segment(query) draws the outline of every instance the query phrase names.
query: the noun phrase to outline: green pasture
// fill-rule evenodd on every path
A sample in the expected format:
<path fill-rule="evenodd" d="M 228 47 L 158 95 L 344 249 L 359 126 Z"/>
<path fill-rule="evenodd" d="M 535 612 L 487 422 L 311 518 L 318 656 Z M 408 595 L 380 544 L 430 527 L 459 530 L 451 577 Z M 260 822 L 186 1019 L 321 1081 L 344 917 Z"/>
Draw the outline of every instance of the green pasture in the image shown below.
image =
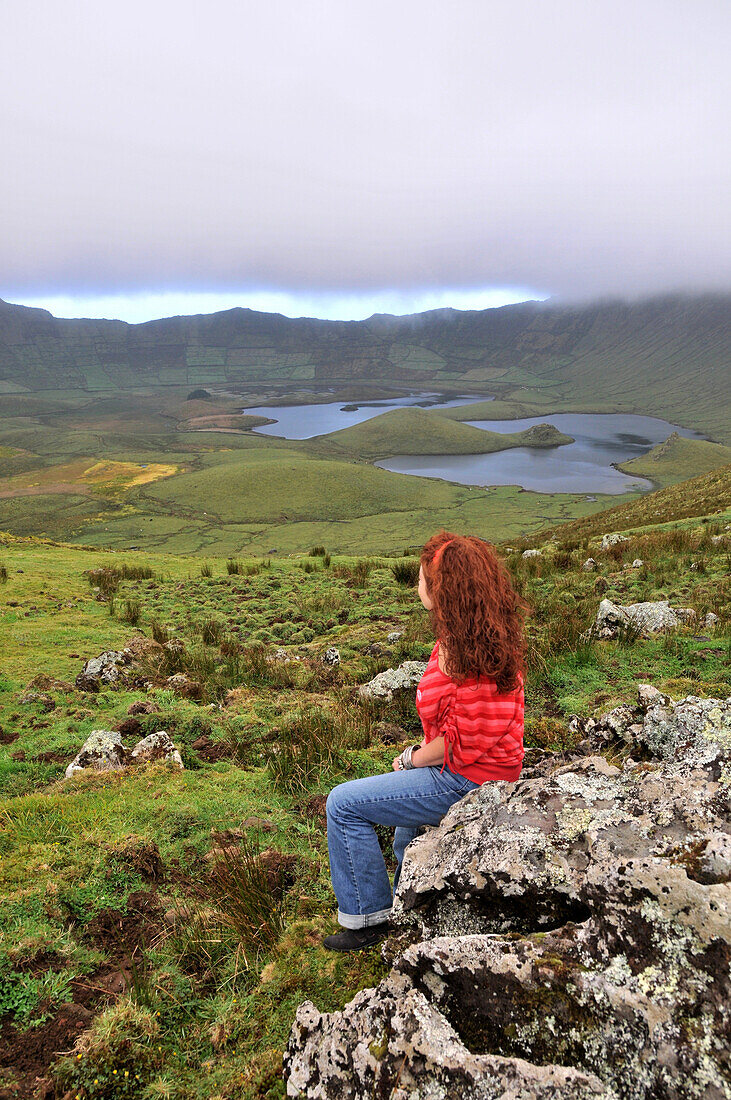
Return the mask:
<path fill-rule="evenodd" d="M 418 737 L 418 721 L 411 696 L 371 709 L 358 704 L 357 687 L 383 668 L 428 655 L 432 641 L 427 615 L 396 569 L 413 558 L 328 555 L 329 542 L 283 561 L 266 556 L 196 557 L 148 551 L 119 553 L 0 534 L 0 1016 L 18 1052 L 45 1050 L 37 1073 L 82 1100 L 203 1100 L 235 1096 L 243 1100 L 284 1100 L 281 1057 L 298 1003 L 309 997 L 321 1011 L 337 1009 L 385 972 L 378 949 L 345 958 L 324 952 L 320 939 L 335 926 L 321 801 L 338 780 L 385 770 L 400 747 Z M 731 690 L 727 537 L 722 515 L 704 523 L 694 518 L 632 534 L 629 543 L 601 551 L 599 533 L 617 526 L 596 518 L 594 531 L 542 539 L 542 558 L 522 559 L 520 548 L 504 552 L 506 563 L 532 611 L 528 621 L 526 743 L 555 750 L 570 749 L 569 714 L 595 715 L 633 697 L 641 680 L 677 696 L 727 696 Z M 701 633 L 688 627 L 666 637 L 588 644 L 580 640 L 603 595 L 622 603 L 659 598 L 719 615 L 719 626 Z M 184 772 L 153 764 L 120 774 L 94 773 L 63 779 L 66 765 L 92 730 L 121 728 L 127 745 L 154 729 L 167 729 L 184 759 Z M 86 659 L 138 637 L 159 645 L 143 667 L 151 685 L 83 692 L 73 684 Z M 165 682 L 162 640 L 173 637 L 186 673 L 201 679 L 200 700 L 180 698 Z M 80 984 L 98 991 L 83 1028 L 61 1042 L 49 1039 Z M 8 1068 L 0 1078 L 7 1095 L 32 1096 L 34 1074 Z M 255 907 L 257 925 L 248 924 L 218 881 L 235 870 L 239 903 Z M 334 644 L 341 654 L 340 667 L 326 670 L 320 655 Z M 511 507 L 509 490 L 488 493 L 497 511 Z M 709 501 L 712 487 L 691 484 L 692 500 Z M 106 570 L 106 588 L 97 594 L 89 570 Z M 130 706 L 152 706 L 130 730 Z M 580 567 L 589 553 L 598 560 L 597 573 L 584 573 Z M 259 865 L 281 868 L 264 880 L 252 878 Z M 228 458 L 231 476 L 244 456 L 234 451 Z M 290 663 L 265 659 L 284 649 Z M 109 975 L 116 975 L 115 993 L 104 993 Z M 266 470 L 265 450 L 250 465 Z M 681 496 L 681 485 L 661 492 Z"/>
<path fill-rule="evenodd" d="M 669 439 L 657 445 L 647 453 L 620 465 L 619 468 L 626 472 L 650 478 L 657 487 L 666 487 L 718 469 L 731 463 L 731 447 L 709 441 L 688 439 L 674 433 Z"/>

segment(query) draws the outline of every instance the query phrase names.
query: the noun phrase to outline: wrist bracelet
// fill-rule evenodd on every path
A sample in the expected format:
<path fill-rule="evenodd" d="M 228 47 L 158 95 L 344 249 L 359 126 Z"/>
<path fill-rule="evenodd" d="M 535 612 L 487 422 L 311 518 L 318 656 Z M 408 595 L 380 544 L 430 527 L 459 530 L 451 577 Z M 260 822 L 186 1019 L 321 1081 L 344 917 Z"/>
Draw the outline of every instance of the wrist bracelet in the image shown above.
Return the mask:
<path fill-rule="evenodd" d="M 412 761 L 413 753 L 421 746 L 417 745 L 412 745 L 403 751 L 400 756 L 402 769 L 407 770 L 413 770 L 416 766 Z"/>

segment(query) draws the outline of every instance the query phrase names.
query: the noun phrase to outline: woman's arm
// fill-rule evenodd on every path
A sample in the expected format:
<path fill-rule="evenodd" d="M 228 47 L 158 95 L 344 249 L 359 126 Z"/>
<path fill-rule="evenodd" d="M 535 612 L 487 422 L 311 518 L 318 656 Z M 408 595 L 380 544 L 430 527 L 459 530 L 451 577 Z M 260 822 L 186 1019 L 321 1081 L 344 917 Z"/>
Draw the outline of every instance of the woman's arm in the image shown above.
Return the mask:
<path fill-rule="evenodd" d="M 424 767 L 431 766 L 442 763 L 444 758 L 444 736 L 438 736 L 426 745 L 422 745 L 419 749 L 414 752 L 412 756 L 412 762 L 415 767 Z M 449 749 L 449 755 L 451 760 L 452 753 L 450 744 Z"/>
<path fill-rule="evenodd" d="M 435 738 L 426 745 L 422 744 L 418 749 L 413 752 L 411 760 L 414 767 L 424 767 L 433 766 L 437 764 L 441 765 L 444 758 L 444 737 L 440 736 Z M 398 762 L 401 757 L 395 757 L 393 761 L 393 770 L 399 770 Z M 452 757 L 452 748 L 450 744 L 449 749 L 450 760 Z"/>

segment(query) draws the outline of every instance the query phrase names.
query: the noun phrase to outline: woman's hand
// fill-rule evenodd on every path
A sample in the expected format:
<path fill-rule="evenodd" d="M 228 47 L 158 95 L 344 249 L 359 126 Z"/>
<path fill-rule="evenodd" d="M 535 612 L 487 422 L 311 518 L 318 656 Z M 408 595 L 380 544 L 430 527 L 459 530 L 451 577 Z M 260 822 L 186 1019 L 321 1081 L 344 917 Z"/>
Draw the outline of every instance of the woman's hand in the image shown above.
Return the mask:
<path fill-rule="evenodd" d="M 400 763 L 400 755 L 393 758 L 392 766 L 392 770 L 396 771 L 401 770 Z"/>

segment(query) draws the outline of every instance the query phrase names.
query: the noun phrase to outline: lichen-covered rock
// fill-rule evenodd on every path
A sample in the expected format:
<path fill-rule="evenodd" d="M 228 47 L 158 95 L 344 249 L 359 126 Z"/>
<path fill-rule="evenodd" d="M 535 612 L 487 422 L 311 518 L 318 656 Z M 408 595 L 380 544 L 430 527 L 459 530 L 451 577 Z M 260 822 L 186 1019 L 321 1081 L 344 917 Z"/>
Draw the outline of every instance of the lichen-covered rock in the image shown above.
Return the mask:
<path fill-rule="evenodd" d="M 522 552 L 522 558 L 527 559 L 541 557 L 543 552 L 539 549 L 528 549 Z"/>
<path fill-rule="evenodd" d="M 401 936 L 390 974 L 375 989 L 362 991 L 342 1012 L 322 1016 L 309 1002 L 300 1007 L 284 1061 L 288 1095 L 316 1098 L 389 1096 L 411 1098 L 604 1096 L 609 1100 L 720 1100 L 731 1096 L 731 700 L 687 698 L 675 703 L 648 685 L 640 685 L 637 704 L 619 706 L 587 727 L 587 742 L 610 740 L 642 749 L 647 761 L 618 767 L 595 755 L 557 764 L 550 755 L 529 764 L 518 783 L 487 783 L 453 806 L 438 827 L 429 829 L 407 848 L 392 917 Z"/>
<path fill-rule="evenodd" d="M 340 1013 L 321 1015 L 309 1000 L 298 1008 L 284 1061 L 288 1097 L 310 1100 L 362 1100 L 381 1097 L 397 1100 L 526 1100 L 586 1100 L 609 1096 L 598 1077 L 561 1066 L 540 1066 L 521 1059 L 474 1052 L 442 1012 L 434 1008 L 429 997 L 411 985 L 408 979 L 396 973 L 372 990 L 364 990 Z"/>
<path fill-rule="evenodd" d="M 601 549 L 606 550 L 613 546 L 630 541 L 628 537 L 618 533 L 607 533 L 602 536 L 601 543 Z"/>
<path fill-rule="evenodd" d="M 126 651 L 106 651 L 97 657 L 90 659 L 86 662 L 82 671 L 76 678 L 75 683 L 79 689 L 89 692 L 98 692 L 102 686 L 119 686 L 119 682 L 123 677 L 122 669 L 130 663 L 131 657 Z"/>
<path fill-rule="evenodd" d="M 118 732 L 99 729 L 92 731 L 74 760 L 67 767 L 65 773 L 66 778 L 86 769 L 91 769 L 99 771 L 116 770 L 122 770 L 126 765 L 127 752 L 122 742 L 121 736 Z"/>
<path fill-rule="evenodd" d="M 335 647 L 328 647 L 322 655 L 321 660 L 326 667 L 334 668 L 339 666 L 341 659 L 339 650 Z"/>
<path fill-rule="evenodd" d="M 406 661 L 396 669 L 390 669 L 378 674 L 371 681 L 359 687 L 359 694 L 362 698 L 369 699 L 390 701 L 393 697 L 394 692 L 406 690 L 415 687 L 426 670 L 426 663 L 418 661 Z"/>
<path fill-rule="evenodd" d="M 163 762 L 175 768 L 183 769 L 184 765 L 180 754 L 166 731 L 160 730 L 148 735 L 136 744 L 129 755 L 129 763 L 140 763 Z"/>
<path fill-rule="evenodd" d="M 582 566 L 582 571 L 587 572 L 592 572 L 596 571 L 598 567 L 598 562 L 592 557 L 588 557 L 585 561 Z"/>
<path fill-rule="evenodd" d="M 301 656 L 294 654 L 290 655 L 287 650 L 282 647 L 278 647 L 270 657 L 267 657 L 267 660 L 273 663 L 287 664 L 293 662 L 297 662 L 301 661 Z"/>
<path fill-rule="evenodd" d="M 671 608 L 667 601 L 649 601 L 626 605 L 619 605 L 606 598 L 601 601 L 594 623 L 589 632 L 593 637 L 601 639 L 613 638 L 624 628 L 631 627 L 640 634 L 647 636 L 679 627 L 695 619 L 695 611 L 691 608 Z"/>
<path fill-rule="evenodd" d="M 609 747 L 630 746 L 634 758 L 670 759 L 680 753 L 686 753 L 711 739 L 721 740 L 731 737 L 731 699 L 703 699 L 691 696 L 677 702 L 671 700 L 649 684 L 639 684 L 637 706 L 623 704 L 595 720 L 575 720 L 573 733 L 583 733 L 594 751 L 602 751 Z"/>
<path fill-rule="evenodd" d="M 394 644 L 398 642 L 402 636 L 402 631 L 391 631 L 387 636 L 387 643 L 390 645 Z"/>

